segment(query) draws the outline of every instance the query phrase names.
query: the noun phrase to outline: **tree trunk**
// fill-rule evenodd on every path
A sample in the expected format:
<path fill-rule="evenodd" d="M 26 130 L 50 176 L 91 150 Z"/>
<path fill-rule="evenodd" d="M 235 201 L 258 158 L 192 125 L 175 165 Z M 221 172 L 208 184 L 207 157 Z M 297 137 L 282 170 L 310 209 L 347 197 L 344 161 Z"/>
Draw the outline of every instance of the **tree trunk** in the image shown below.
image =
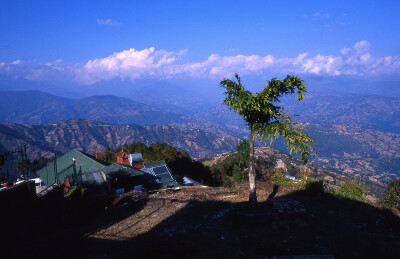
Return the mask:
<path fill-rule="evenodd" d="M 249 196 L 249 200 L 250 204 L 255 204 L 257 203 L 256 186 L 256 176 L 255 172 L 254 155 L 254 146 L 256 135 L 251 130 L 250 141 L 250 150 L 249 169 L 249 183 L 250 187 L 249 192 L 250 190 Z"/>

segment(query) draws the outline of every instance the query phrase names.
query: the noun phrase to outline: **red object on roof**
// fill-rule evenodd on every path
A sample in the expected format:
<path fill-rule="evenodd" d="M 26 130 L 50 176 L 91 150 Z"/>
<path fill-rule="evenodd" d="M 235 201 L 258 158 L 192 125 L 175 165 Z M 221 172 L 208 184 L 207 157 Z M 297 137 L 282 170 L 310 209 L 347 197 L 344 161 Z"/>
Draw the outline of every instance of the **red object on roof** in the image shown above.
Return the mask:
<path fill-rule="evenodd" d="M 63 185 L 62 186 L 65 194 L 66 193 L 67 193 L 70 187 L 70 182 L 69 184 L 68 176 L 65 180 Z"/>
<path fill-rule="evenodd" d="M 140 163 L 134 163 L 132 164 L 134 168 L 139 169 L 145 168 L 144 167 L 144 163 L 142 162 L 138 162 Z"/>
<path fill-rule="evenodd" d="M 117 163 L 122 164 L 129 165 L 128 153 L 126 152 L 122 149 L 120 152 L 116 153 Z"/>
<path fill-rule="evenodd" d="M 96 152 L 95 156 L 96 160 L 101 160 L 101 156 L 100 152 Z"/>

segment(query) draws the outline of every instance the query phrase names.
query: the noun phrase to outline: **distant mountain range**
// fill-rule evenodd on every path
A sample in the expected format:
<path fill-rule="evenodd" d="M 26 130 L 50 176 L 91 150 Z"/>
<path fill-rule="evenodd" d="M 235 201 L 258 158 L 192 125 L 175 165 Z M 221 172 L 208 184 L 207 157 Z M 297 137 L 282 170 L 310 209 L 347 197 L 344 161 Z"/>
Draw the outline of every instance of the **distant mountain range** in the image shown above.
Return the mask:
<path fill-rule="evenodd" d="M 289 113 L 298 115 L 298 121 L 305 122 L 344 125 L 352 127 L 359 127 L 365 129 L 372 129 L 385 132 L 400 133 L 400 98 L 394 98 L 375 95 L 343 94 L 338 94 L 334 95 L 306 95 L 303 101 L 288 102 L 284 106 Z"/>
<path fill-rule="evenodd" d="M 358 177 L 374 183 L 385 183 L 391 178 L 396 177 L 400 177 L 400 134 L 394 133 L 387 133 L 374 130 L 357 128 L 340 125 L 316 124 L 307 123 L 304 130 L 309 134 L 314 137 L 317 143 L 317 155 L 311 158 L 312 163 L 336 169 L 343 175 Z"/>
<path fill-rule="evenodd" d="M 133 124 L 127 125 L 122 125 L 79 119 L 72 119 L 48 124 L 34 125 L 18 124 L 14 123 L 0 124 L 0 153 L 14 148 L 21 147 L 25 142 L 29 146 L 27 151 L 30 158 L 37 158 L 43 155 L 49 157 L 55 154 L 60 155 L 65 153 L 74 148 L 93 154 L 97 151 L 102 152 L 106 146 L 113 149 L 124 144 L 128 144 L 134 142 L 141 142 L 147 145 L 154 143 L 167 143 L 181 150 L 185 150 L 194 158 L 203 158 L 219 152 L 233 150 L 236 146 L 239 139 L 228 134 L 207 132 L 195 129 L 188 130 L 175 127 L 162 125 L 150 126 L 141 126 Z"/>
<path fill-rule="evenodd" d="M 113 96 L 95 96 L 78 99 L 63 98 L 37 91 L 0 92 L 0 122 L 9 122 L 0 125 L 0 152 L 13 148 L 23 143 L 28 143 L 30 157 L 37 157 L 41 155 L 62 154 L 75 147 L 90 153 L 101 151 L 107 146 L 112 148 L 135 141 L 140 141 L 144 143 L 165 142 L 188 152 L 195 159 L 234 149 L 239 138 L 247 137 L 249 133 L 243 120 L 235 113 L 224 106 L 216 106 L 205 111 L 198 111 L 192 117 L 177 113 L 164 111 L 142 103 L 125 98 Z M 316 139 L 318 155 L 312 158 L 310 162 L 335 169 L 343 174 L 357 176 L 373 182 L 382 183 L 395 176 L 400 176 L 400 99 L 380 96 L 364 96 L 352 94 L 333 95 L 316 95 L 309 94 L 302 102 L 283 100 L 290 114 L 299 115 L 297 119 L 304 123 L 306 131 Z M 284 146 L 278 142 L 274 146 L 285 150 Z"/>
<path fill-rule="evenodd" d="M 289 115 L 296 116 L 298 122 L 306 122 L 322 124 L 333 124 L 377 130 L 385 132 L 400 133 L 400 98 L 385 97 L 376 95 L 370 95 L 368 96 L 355 94 L 317 95 L 306 95 L 305 98 L 300 102 L 296 100 L 287 98 L 283 99 L 282 106 L 288 111 Z M 218 105 L 207 110 L 197 113 L 198 117 L 224 125 L 230 129 L 242 129 L 245 125 L 244 120 L 235 113 L 224 106 Z"/>
<path fill-rule="evenodd" d="M 169 112 L 165 112 L 148 105 L 130 100 L 130 99 L 108 95 L 102 96 L 94 96 L 86 98 L 76 99 L 60 97 L 38 91 L 18 91 L 0 92 L 0 122 L 10 122 L 30 124 L 40 124 L 75 118 L 89 119 L 123 124 L 132 123 L 140 125 L 156 125 L 167 124 L 172 122 L 179 123 L 188 121 L 188 118 L 181 114 L 177 114 Z"/>

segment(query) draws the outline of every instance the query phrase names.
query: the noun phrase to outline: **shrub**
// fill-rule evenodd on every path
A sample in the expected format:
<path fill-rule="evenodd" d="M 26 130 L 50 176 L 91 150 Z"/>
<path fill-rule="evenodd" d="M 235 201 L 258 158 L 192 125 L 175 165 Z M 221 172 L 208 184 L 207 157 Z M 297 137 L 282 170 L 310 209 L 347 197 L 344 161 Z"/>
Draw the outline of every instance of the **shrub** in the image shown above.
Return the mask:
<path fill-rule="evenodd" d="M 285 177 L 285 173 L 281 170 L 274 170 L 274 172 L 271 177 L 272 181 L 277 185 L 283 185 L 287 186 L 291 184 L 291 180 Z"/>
<path fill-rule="evenodd" d="M 290 188 L 297 189 L 303 189 L 304 187 L 305 182 L 304 181 L 300 182 L 296 180 L 297 181 L 294 181 L 286 177 L 285 178 L 285 173 L 281 170 L 274 170 L 274 172 L 271 176 L 272 181 L 277 185 L 282 185 L 286 186 Z"/>
<path fill-rule="evenodd" d="M 238 184 L 241 184 L 243 181 L 244 176 L 243 173 L 242 169 L 237 165 L 235 164 L 233 168 L 233 177 L 234 181 Z"/>
<path fill-rule="evenodd" d="M 385 206 L 392 208 L 400 209 L 400 178 L 393 178 L 388 184 L 388 188 L 382 199 Z"/>
<path fill-rule="evenodd" d="M 233 183 L 230 177 L 225 175 L 222 180 L 224 182 L 222 183 L 224 187 L 228 187 L 229 188 L 233 186 Z"/>
<path fill-rule="evenodd" d="M 355 180 L 351 180 L 343 183 L 340 187 L 337 193 L 339 196 L 345 198 L 353 200 L 361 201 L 366 190 L 365 186 L 361 183 Z"/>
<path fill-rule="evenodd" d="M 302 180 L 307 181 L 308 181 L 308 180 L 311 176 L 311 171 L 309 170 L 302 170 L 300 174 Z"/>

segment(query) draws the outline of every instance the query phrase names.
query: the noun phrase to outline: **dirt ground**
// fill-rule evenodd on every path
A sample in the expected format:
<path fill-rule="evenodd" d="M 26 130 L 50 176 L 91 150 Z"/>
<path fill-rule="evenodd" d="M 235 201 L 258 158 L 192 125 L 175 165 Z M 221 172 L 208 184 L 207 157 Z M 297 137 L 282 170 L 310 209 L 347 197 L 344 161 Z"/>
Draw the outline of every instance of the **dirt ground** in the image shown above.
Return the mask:
<path fill-rule="evenodd" d="M 202 258 L 206 257 L 219 258 L 291 256 L 297 256 L 320 258 L 397 258 L 400 253 L 400 218 L 391 211 L 363 203 L 335 198 L 330 196 L 314 194 L 275 186 L 270 182 L 258 183 L 258 199 L 260 203 L 256 208 L 247 206 L 248 193 L 245 185 L 231 189 L 221 188 L 184 187 L 175 191 L 162 190 L 149 193 L 132 192 L 116 199 L 113 205 L 76 225 L 65 224 L 56 230 L 32 240 L 21 242 L 17 249 L 13 248 L 6 253 L 7 257 L 98 258 L 181 258 Z"/>

